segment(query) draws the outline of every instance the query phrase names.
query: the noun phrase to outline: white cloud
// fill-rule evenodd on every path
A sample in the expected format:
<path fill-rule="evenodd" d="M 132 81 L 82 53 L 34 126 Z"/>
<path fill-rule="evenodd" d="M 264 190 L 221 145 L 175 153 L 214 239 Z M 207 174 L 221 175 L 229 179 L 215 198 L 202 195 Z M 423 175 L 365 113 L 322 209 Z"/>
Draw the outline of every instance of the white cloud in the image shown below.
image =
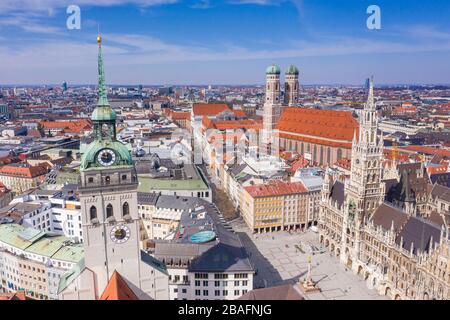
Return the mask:
<path fill-rule="evenodd" d="M 0 27 L 16 27 L 21 29 L 27 32 L 33 33 L 56 34 L 61 32 L 61 29 L 49 26 L 46 26 L 35 19 L 31 17 L 27 17 L 20 15 L 11 15 L 11 16 L 0 18 Z"/>
<path fill-rule="evenodd" d="M 291 58 L 367 54 L 398 53 L 405 53 L 435 51 L 450 51 L 450 43 L 412 44 L 354 38 L 337 38 L 331 41 L 321 43 L 304 41 L 293 42 L 289 48 L 274 50 L 254 50 L 231 44 L 218 48 L 214 48 L 206 46 L 182 45 L 166 42 L 154 37 L 139 35 L 104 34 L 104 51 L 107 65 L 135 67 L 141 65 L 148 65 L 152 64 L 203 61 L 223 61 Z M 67 64 L 82 66 L 93 62 L 96 58 L 97 46 L 93 43 L 76 43 L 68 41 L 53 41 L 44 41 L 38 44 L 25 44 L 25 47 L 16 49 L 4 47 L 0 47 L 0 59 L 3 63 L 3 67 L 12 68 L 20 67 L 21 71 L 27 70 L 31 72 L 34 68 L 64 68 Z M 7 79 L 0 79 L 1 83 Z"/>
<path fill-rule="evenodd" d="M 450 40 L 450 32 L 441 30 L 435 27 L 436 26 L 422 25 L 415 25 L 411 26 L 405 30 L 409 35 L 415 38 L 422 39 L 429 39 L 446 40 Z"/>
<path fill-rule="evenodd" d="M 56 9 L 66 7 L 73 4 L 80 6 L 110 6 L 131 4 L 145 7 L 147 6 L 151 6 L 176 3 L 179 0 L 0 0 L 0 14 L 4 14 L 10 12 L 37 12 L 51 14 Z"/>
<path fill-rule="evenodd" d="M 211 62 L 215 62 L 219 65 L 226 62 L 267 60 L 276 61 L 283 59 L 292 59 L 306 57 L 314 57 L 395 53 L 401 53 L 410 54 L 415 52 L 450 51 L 450 43 L 446 42 L 424 43 L 401 43 L 385 41 L 377 41 L 355 38 L 335 38 L 331 41 L 314 42 L 302 41 L 293 42 L 288 48 L 276 50 L 254 50 L 230 44 L 215 49 L 206 45 L 184 45 L 166 42 L 154 37 L 139 35 L 104 34 L 104 51 L 108 83 L 123 83 L 123 78 L 134 79 L 133 74 L 141 74 L 143 69 L 150 70 L 162 65 L 193 65 Z M 0 83 L 58 83 L 64 80 L 74 83 L 96 83 L 96 67 L 97 49 L 95 39 L 91 42 L 80 42 L 48 40 L 38 43 L 24 43 L 22 48 L 10 48 L 0 45 L 0 61 L 2 61 L 2 71 L 0 75 Z M 174 77 L 181 77 L 186 76 L 181 74 Z M 222 76 L 217 74 L 218 79 Z M 235 76 L 240 79 L 240 75 Z"/>

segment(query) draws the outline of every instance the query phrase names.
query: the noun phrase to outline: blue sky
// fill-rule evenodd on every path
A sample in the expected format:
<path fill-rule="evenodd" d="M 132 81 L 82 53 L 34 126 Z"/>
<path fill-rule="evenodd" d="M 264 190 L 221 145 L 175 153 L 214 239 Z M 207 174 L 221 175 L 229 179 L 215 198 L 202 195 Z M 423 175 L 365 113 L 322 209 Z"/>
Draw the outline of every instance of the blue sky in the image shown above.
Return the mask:
<path fill-rule="evenodd" d="M 99 23 L 103 35 L 107 82 L 113 84 L 258 84 L 264 83 L 266 65 L 277 63 L 284 69 L 291 63 L 299 66 L 302 84 L 361 84 L 368 75 L 374 74 L 376 82 L 384 84 L 403 83 L 450 83 L 450 1 L 446 0 L 270 0 L 22 0 L 0 0 L 0 84 L 54 84 L 66 81 L 70 84 L 96 83 L 96 36 Z M 67 30 L 66 25 L 66 7 L 72 3 L 81 7 L 81 30 Z M 381 7 L 382 30 L 370 30 L 366 28 L 367 8 L 371 3 Z"/>

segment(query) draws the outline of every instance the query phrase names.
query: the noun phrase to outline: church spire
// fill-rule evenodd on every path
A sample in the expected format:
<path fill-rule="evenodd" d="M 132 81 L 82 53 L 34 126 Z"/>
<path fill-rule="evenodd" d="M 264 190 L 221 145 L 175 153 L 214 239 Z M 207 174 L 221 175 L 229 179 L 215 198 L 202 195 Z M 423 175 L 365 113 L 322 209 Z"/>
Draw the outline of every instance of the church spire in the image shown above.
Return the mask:
<path fill-rule="evenodd" d="M 369 91 L 368 98 L 366 106 L 367 109 L 373 109 L 375 108 L 374 95 L 374 81 L 373 76 L 371 76 L 369 86 Z"/>
<path fill-rule="evenodd" d="M 99 33 L 97 38 L 97 42 L 99 47 L 98 52 L 98 101 L 97 105 L 100 106 L 108 106 L 109 104 L 107 97 L 107 92 L 105 80 L 105 77 L 103 61 L 102 48 L 101 46 L 102 42 L 102 38 Z"/>

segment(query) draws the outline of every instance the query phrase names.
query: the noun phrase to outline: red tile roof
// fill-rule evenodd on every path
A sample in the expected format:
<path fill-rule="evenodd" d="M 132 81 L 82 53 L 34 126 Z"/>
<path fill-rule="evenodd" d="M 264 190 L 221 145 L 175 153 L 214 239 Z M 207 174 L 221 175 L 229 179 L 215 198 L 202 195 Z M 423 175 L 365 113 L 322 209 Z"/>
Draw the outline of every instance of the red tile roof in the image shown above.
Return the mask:
<path fill-rule="evenodd" d="M 411 146 L 401 147 L 404 148 L 404 149 L 413 151 L 420 152 L 427 154 L 434 155 L 440 155 L 446 157 L 450 157 L 450 150 L 440 149 L 427 146 L 413 145 L 409 145 Z"/>
<path fill-rule="evenodd" d="M 286 108 L 283 112 L 278 124 L 278 128 L 280 132 L 280 137 L 336 147 L 341 147 L 350 148 L 354 134 L 358 134 L 359 126 L 357 120 L 353 117 L 351 112 L 342 111 L 295 108 Z"/>
<path fill-rule="evenodd" d="M 114 272 L 109 281 L 103 293 L 100 298 L 100 300 L 139 300 L 138 298 L 118 272 L 114 271 Z"/>
<path fill-rule="evenodd" d="M 194 104 L 193 107 L 192 111 L 195 117 L 196 116 L 214 116 L 226 110 L 230 110 L 230 108 L 225 104 L 208 104 L 205 103 L 201 104 Z"/>
<path fill-rule="evenodd" d="M 3 300 L 33 300 L 33 299 L 26 295 L 24 291 L 21 291 L 23 290 L 12 293 L 0 293 L 0 301 Z"/>
<path fill-rule="evenodd" d="M 304 193 L 308 192 L 307 188 L 301 182 L 291 183 L 279 181 L 275 181 L 268 184 L 261 185 L 249 186 L 244 188 L 253 198 L 258 197 L 276 196 L 285 195 L 295 194 L 300 193 Z"/>
<path fill-rule="evenodd" d="M 305 159 L 304 157 L 300 156 L 298 159 L 293 162 L 291 166 L 288 170 L 290 172 L 295 172 L 299 169 L 307 167 L 310 163 L 309 160 Z"/>
<path fill-rule="evenodd" d="M 237 110 L 233 109 L 232 111 L 238 118 L 242 118 L 247 117 L 247 114 L 242 110 Z"/>
<path fill-rule="evenodd" d="M 190 113 L 188 112 L 171 112 L 170 117 L 173 120 L 189 120 L 190 118 Z"/>
<path fill-rule="evenodd" d="M 33 178 L 47 174 L 48 170 L 47 169 L 44 165 L 30 166 L 32 165 L 25 164 L 21 163 L 23 164 L 16 164 L 6 165 L 0 168 L 0 174 L 3 175 L 16 176 L 18 177 Z"/>
<path fill-rule="evenodd" d="M 205 129 L 216 129 L 220 130 L 235 129 L 251 129 L 258 130 L 262 129 L 262 121 L 259 121 L 251 119 L 247 120 L 230 120 L 218 121 L 214 121 L 205 116 L 204 115 L 202 122 Z"/>
<path fill-rule="evenodd" d="M 335 164 L 335 165 L 344 169 L 350 170 L 351 168 L 351 160 L 346 158 L 345 158 L 338 160 Z"/>
<path fill-rule="evenodd" d="M 85 130 L 89 130 L 91 127 L 91 121 L 88 119 L 73 119 L 69 121 L 44 121 L 40 122 L 40 123 L 44 130 L 56 129 L 60 129 L 65 131 L 69 133 L 80 133 Z"/>

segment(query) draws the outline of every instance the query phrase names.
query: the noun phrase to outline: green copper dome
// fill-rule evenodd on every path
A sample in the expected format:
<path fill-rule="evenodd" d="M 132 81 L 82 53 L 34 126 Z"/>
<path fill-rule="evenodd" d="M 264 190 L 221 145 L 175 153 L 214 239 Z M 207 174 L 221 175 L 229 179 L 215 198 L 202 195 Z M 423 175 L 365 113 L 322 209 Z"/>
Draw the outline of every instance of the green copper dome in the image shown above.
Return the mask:
<path fill-rule="evenodd" d="M 94 110 L 92 114 L 91 119 L 94 121 L 115 121 L 116 119 L 116 112 L 109 106 L 97 106 Z"/>
<path fill-rule="evenodd" d="M 299 75 L 299 71 L 297 67 L 293 65 L 290 65 L 286 71 L 286 75 Z"/>
<path fill-rule="evenodd" d="M 98 62 L 98 68 L 99 86 L 98 84 L 99 99 L 97 105 L 92 114 L 94 140 L 89 144 L 80 144 L 81 161 L 80 170 L 98 169 L 102 168 L 107 169 L 124 166 L 133 166 L 133 162 L 131 154 L 131 146 L 124 144 L 116 139 L 116 113 L 110 106 L 107 97 L 107 93 L 104 73 L 103 58 L 101 48 L 101 38 L 99 35 L 98 40 L 99 47 Z"/>
<path fill-rule="evenodd" d="M 105 149 L 112 150 L 115 155 L 114 167 L 121 166 L 132 166 L 133 162 L 131 154 L 131 150 L 129 145 L 126 145 L 116 140 L 96 140 L 91 143 L 87 145 L 83 144 L 80 149 L 81 157 L 81 161 L 80 170 L 84 171 L 91 168 L 100 168 L 103 166 L 99 163 L 98 158 L 100 151 Z"/>
<path fill-rule="evenodd" d="M 266 70 L 266 74 L 269 75 L 279 75 L 281 72 L 280 68 L 276 65 L 273 65 L 269 66 Z"/>

